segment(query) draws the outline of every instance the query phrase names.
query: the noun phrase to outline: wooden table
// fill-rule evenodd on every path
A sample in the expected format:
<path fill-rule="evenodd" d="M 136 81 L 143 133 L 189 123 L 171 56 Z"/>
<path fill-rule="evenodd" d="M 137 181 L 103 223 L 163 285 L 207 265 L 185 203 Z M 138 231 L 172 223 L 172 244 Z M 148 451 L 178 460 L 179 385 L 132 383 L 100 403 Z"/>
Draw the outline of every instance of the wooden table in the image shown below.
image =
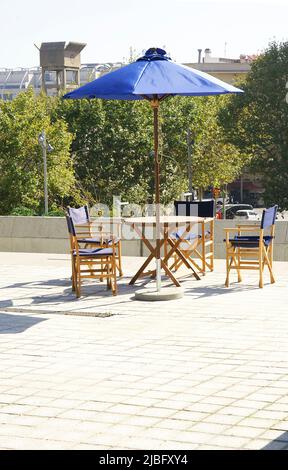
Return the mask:
<path fill-rule="evenodd" d="M 194 277 L 198 280 L 201 279 L 189 260 L 183 254 L 180 249 L 180 243 L 185 242 L 185 238 L 196 224 L 204 224 L 214 219 L 192 216 L 160 216 L 161 239 L 159 240 L 160 248 L 165 247 L 164 255 L 161 259 L 161 267 L 176 286 L 180 286 L 179 282 L 168 266 L 168 261 L 174 253 L 180 258 L 186 267 L 190 269 Z M 145 235 L 145 229 L 150 227 L 156 228 L 156 217 L 147 217 L 139 217 L 125 218 L 124 222 L 132 227 L 148 249 L 150 253 L 146 260 L 131 280 L 129 284 L 134 284 L 138 278 L 146 276 L 151 276 L 155 277 L 156 272 L 155 270 L 145 271 L 150 262 L 156 257 L 157 245 L 153 246 L 150 240 Z M 171 236 L 172 233 L 176 232 L 181 225 L 183 232 L 177 239 Z"/>

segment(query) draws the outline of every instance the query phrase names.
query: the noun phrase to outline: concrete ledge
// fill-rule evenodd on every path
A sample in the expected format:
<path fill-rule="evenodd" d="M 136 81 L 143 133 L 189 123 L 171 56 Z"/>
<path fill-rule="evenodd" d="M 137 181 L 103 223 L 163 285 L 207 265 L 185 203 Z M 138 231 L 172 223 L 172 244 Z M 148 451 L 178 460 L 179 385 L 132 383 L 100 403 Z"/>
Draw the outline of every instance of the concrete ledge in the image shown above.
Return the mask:
<path fill-rule="evenodd" d="M 17 252 L 40 253 L 55 253 L 60 254 L 69 253 L 69 244 L 65 217 L 48 217 L 0 216 L 0 252 Z M 288 221 L 276 221 L 274 261 L 288 261 Z M 225 237 L 224 227 L 235 227 L 237 222 L 233 220 L 215 220 L 215 258 L 225 258 L 225 245 L 223 241 Z M 140 240 L 123 240 L 122 245 L 122 251 L 124 256 L 147 256 L 148 252 L 147 249 Z M 252 226 L 256 222 L 250 222 Z M 125 232 L 127 233 L 127 226 Z"/>

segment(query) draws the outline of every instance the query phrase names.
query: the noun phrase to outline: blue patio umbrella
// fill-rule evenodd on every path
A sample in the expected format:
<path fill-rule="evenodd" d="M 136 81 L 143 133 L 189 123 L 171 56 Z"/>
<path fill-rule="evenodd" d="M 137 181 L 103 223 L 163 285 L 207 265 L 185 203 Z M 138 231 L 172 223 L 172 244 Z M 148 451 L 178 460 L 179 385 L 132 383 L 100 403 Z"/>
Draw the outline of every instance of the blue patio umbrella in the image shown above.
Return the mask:
<path fill-rule="evenodd" d="M 160 242 L 160 170 L 158 150 L 159 132 L 158 113 L 160 102 L 170 96 L 199 96 L 218 95 L 232 93 L 241 93 L 241 90 L 214 77 L 198 70 L 178 64 L 172 61 L 163 49 L 157 48 L 149 48 L 144 55 L 134 62 L 107 74 L 65 95 L 63 99 L 89 99 L 98 98 L 110 100 L 148 100 L 153 110 L 154 118 L 154 144 L 155 180 L 156 226 L 156 271 L 157 291 L 161 290 L 161 265 Z"/>

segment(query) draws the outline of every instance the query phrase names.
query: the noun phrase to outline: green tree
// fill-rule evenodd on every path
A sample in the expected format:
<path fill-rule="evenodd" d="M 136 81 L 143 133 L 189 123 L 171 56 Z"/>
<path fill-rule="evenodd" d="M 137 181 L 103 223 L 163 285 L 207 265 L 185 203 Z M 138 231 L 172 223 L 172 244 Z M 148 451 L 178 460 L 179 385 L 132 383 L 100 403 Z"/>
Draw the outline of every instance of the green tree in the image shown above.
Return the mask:
<path fill-rule="evenodd" d="M 70 100 L 64 101 L 58 106 L 57 115 L 63 117 L 69 125 L 69 129 L 75 137 L 72 146 L 76 171 L 82 186 L 83 193 L 90 202 L 98 201 L 111 204 L 113 195 L 119 195 L 130 202 L 143 203 L 153 201 L 154 189 L 153 127 L 153 115 L 151 107 L 147 101 L 134 101 Z M 187 151 L 186 134 L 188 126 L 193 123 L 194 128 L 199 119 L 197 102 L 187 98 L 172 98 L 161 104 L 160 113 L 160 147 L 161 169 L 161 199 L 164 204 L 176 198 L 187 187 Z"/>
<path fill-rule="evenodd" d="M 144 101 L 63 100 L 58 103 L 54 111 L 56 119 L 65 119 L 73 136 L 72 151 L 75 169 L 82 194 L 90 203 L 99 202 L 111 205 L 113 195 L 119 195 L 130 202 L 143 203 L 153 201 L 154 189 L 153 128 L 153 114 L 149 103 Z M 228 182 L 234 179 L 242 167 L 244 160 L 238 158 L 239 152 L 231 145 L 227 145 L 223 140 L 224 132 L 217 125 L 218 97 L 210 100 L 206 98 L 172 97 L 161 103 L 160 116 L 161 202 L 167 203 L 178 197 L 187 187 L 187 129 L 190 128 L 195 139 L 194 172 L 194 182 L 200 187 L 207 187 L 217 182 Z"/>
<path fill-rule="evenodd" d="M 252 63 L 251 70 L 246 79 L 240 86 L 246 92 L 242 95 L 233 96 L 227 105 L 220 113 L 220 121 L 230 142 L 237 146 L 241 153 L 249 153 L 252 157 L 250 170 L 261 175 L 265 189 L 264 200 L 267 205 L 273 204 L 277 202 L 282 209 L 288 209 L 288 195 L 287 191 L 288 165 L 288 105 L 287 101 L 288 63 L 288 42 L 279 43 L 273 42 L 257 60 Z"/>
<path fill-rule="evenodd" d="M 225 133 L 218 123 L 218 112 L 225 103 L 225 97 L 202 97 L 188 98 L 179 97 L 167 102 L 167 109 L 164 108 L 163 125 L 164 153 L 169 152 L 174 158 L 176 164 L 175 168 L 181 175 L 179 182 L 178 193 L 188 188 L 187 173 L 187 129 L 190 128 L 194 143 L 192 151 L 192 180 L 194 188 L 207 189 L 212 186 L 220 187 L 232 181 L 240 174 L 243 167 L 250 160 L 250 156 L 240 152 L 238 148 L 232 144 L 226 142 Z"/>
<path fill-rule="evenodd" d="M 113 195 L 120 195 L 124 198 L 128 197 L 131 202 L 139 202 L 139 196 L 145 199 L 149 190 L 149 179 L 153 166 L 149 164 L 149 151 L 151 147 L 152 127 L 147 124 L 147 108 L 144 103 L 120 101 L 85 100 L 62 100 L 56 112 L 56 121 L 60 116 L 65 119 L 74 137 L 72 145 L 72 153 L 78 180 L 80 181 L 82 193 L 90 203 L 99 202 L 111 205 Z"/>
<path fill-rule="evenodd" d="M 201 102 L 198 98 L 182 97 L 171 97 L 161 103 L 160 112 L 160 121 L 161 125 L 160 140 L 161 174 L 161 192 L 163 196 L 163 202 L 168 203 L 179 197 L 182 192 L 186 191 L 188 186 L 187 145 L 187 130 L 191 129 L 193 136 L 198 136 L 201 131 L 201 123 L 203 116 Z"/>
<path fill-rule="evenodd" d="M 202 105 L 206 112 L 201 112 L 204 117 L 204 122 L 202 117 L 201 128 L 196 136 L 193 152 L 192 168 L 193 174 L 193 183 L 196 187 L 206 189 L 211 186 L 219 188 L 235 180 L 239 175 L 244 166 L 250 161 L 250 155 L 240 151 L 236 146 L 231 143 L 227 142 L 225 133 L 218 122 L 218 114 L 226 102 L 224 97 L 206 97 L 202 99 Z"/>
<path fill-rule="evenodd" d="M 38 142 L 38 135 L 44 129 L 49 142 L 55 150 L 47 155 L 49 199 L 50 208 L 55 208 L 63 206 L 69 198 L 77 199 L 77 193 L 75 189 L 75 177 L 73 169 L 73 162 L 70 156 L 70 147 L 72 140 L 72 134 L 68 132 L 66 121 L 59 119 L 51 123 L 51 113 L 56 101 L 43 95 L 36 96 L 31 88 L 25 92 L 21 92 L 13 101 L 0 101 L 0 214 L 8 214 L 17 207 L 22 206 L 37 213 L 42 213 L 44 204 L 43 175 L 43 165 L 41 148 Z"/>

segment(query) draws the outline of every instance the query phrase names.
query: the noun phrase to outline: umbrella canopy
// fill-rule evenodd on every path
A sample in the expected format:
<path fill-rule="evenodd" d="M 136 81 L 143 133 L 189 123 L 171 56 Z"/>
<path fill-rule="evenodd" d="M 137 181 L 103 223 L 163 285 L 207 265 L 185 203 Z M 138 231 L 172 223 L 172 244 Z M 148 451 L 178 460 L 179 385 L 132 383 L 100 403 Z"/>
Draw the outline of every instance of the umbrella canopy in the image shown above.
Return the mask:
<path fill-rule="evenodd" d="M 158 154 L 158 132 L 159 128 L 158 119 L 158 111 L 160 102 L 170 96 L 199 96 L 218 95 L 230 93 L 241 93 L 241 90 L 212 76 L 197 70 L 173 62 L 163 49 L 157 48 L 151 48 L 146 51 L 145 55 L 134 62 L 115 71 L 107 74 L 65 95 L 63 99 L 89 99 L 98 98 L 110 100 L 140 100 L 145 99 L 150 101 L 154 116 L 154 144 L 155 180 L 156 226 L 156 274 L 157 290 L 160 291 L 161 285 L 160 222 L 160 168 Z"/>
<path fill-rule="evenodd" d="M 122 100 L 131 100 L 152 99 L 157 95 L 158 99 L 172 95 L 189 96 L 198 96 L 213 95 L 242 92 L 243 91 L 214 77 L 203 72 L 173 62 L 166 54 L 164 50 L 157 48 L 151 48 L 146 51 L 145 55 L 134 62 L 115 71 L 109 73 L 65 95 L 64 99 L 96 98 Z"/>

